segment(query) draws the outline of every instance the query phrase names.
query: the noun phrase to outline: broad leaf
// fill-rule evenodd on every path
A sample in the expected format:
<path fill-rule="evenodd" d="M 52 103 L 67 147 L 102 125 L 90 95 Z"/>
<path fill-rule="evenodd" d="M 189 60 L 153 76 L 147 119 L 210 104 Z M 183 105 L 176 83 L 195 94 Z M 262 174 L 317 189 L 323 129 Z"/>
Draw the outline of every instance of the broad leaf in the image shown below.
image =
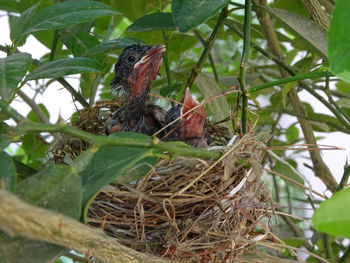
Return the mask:
<path fill-rule="evenodd" d="M 133 147 L 104 146 L 98 149 L 99 150 L 95 153 L 87 167 L 81 174 L 83 189 L 83 200 L 84 218 L 85 218 L 89 204 L 93 199 L 102 189 L 106 185 L 116 180 L 118 177 L 123 176 L 122 182 L 125 183 L 138 179 L 145 175 L 157 161 L 157 157 L 151 157 L 157 155 L 153 149 Z M 149 141 L 149 137 L 142 134 L 128 133 L 118 133 L 112 136 L 127 138 L 143 138 Z M 127 173 L 131 177 L 124 177 Z M 138 178 L 134 178 L 136 173 Z M 91 158 L 89 154 L 87 158 Z"/>
<path fill-rule="evenodd" d="M 111 52 L 117 49 L 123 48 L 130 45 L 140 43 L 141 41 L 136 39 L 126 38 L 121 38 L 119 39 L 114 39 L 97 45 L 89 49 L 84 53 L 81 55 L 86 57 L 95 56 L 99 54 L 108 53 L 106 52 Z"/>
<path fill-rule="evenodd" d="M 348 51 L 349 49 L 350 38 L 349 31 L 349 26 L 346 22 L 350 14 L 350 2 L 347 0 L 338 0 L 336 3 L 331 22 L 328 34 L 328 43 L 329 57 L 331 72 L 337 75 L 338 77 L 347 82 L 350 83 L 350 55 Z"/>
<path fill-rule="evenodd" d="M 211 99 L 221 94 L 222 90 L 218 83 L 212 78 L 203 74 L 200 74 L 196 79 L 195 81 L 199 89 L 204 96 L 205 100 Z M 230 116 L 230 108 L 226 99 L 225 96 L 221 96 L 212 100 L 208 103 L 208 105 L 213 116 L 215 121 L 220 121 Z M 230 128 L 229 124 L 226 121 L 225 124 L 228 128 Z"/>
<path fill-rule="evenodd" d="M 31 63 L 31 55 L 24 53 L 20 54 L 16 54 L 9 56 L 5 58 L 0 58 L 0 95 L 6 102 L 10 99 L 13 94 L 19 83 L 25 75 Z"/>
<path fill-rule="evenodd" d="M 175 23 L 181 32 L 186 32 L 196 27 L 207 20 L 212 17 L 216 14 L 230 1 L 228 0 L 205 1 L 201 0 L 172 0 L 172 11 L 174 18 Z"/>
<path fill-rule="evenodd" d="M 6 148 L 11 142 L 11 141 L 8 136 L 8 132 L 9 128 L 8 124 L 4 122 L 0 122 L 0 150 L 2 150 Z"/>
<path fill-rule="evenodd" d="M 12 191 L 14 191 L 16 186 L 16 172 L 14 164 L 11 158 L 6 152 L 2 151 L 0 153 L 0 168 L 1 166 L 0 173 L 0 188 Z"/>
<path fill-rule="evenodd" d="M 295 173 L 293 168 L 292 170 L 292 165 L 288 163 L 293 161 L 289 160 L 290 161 L 285 163 L 277 162 L 273 170 L 287 177 L 292 180 L 297 182 L 301 184 L 304 184 L 304 180 L 296 173 Z M 296 187 L 296 185 L 286 180 L 285 182 L 291 186 L 294 187 Z"/>
<path fill-rule="evenodd" d="M 19 2 L 15 1 L 1 0 L 0 1 L 0 10 L 2 10 L 8 12 L 19 12 Z"/>
<path fill-rule="evenodd" d="M 350 188 L 347 188 L 336 193 L 329 199 L 321 203 L 320 207 L 316 210 L 312 218 L 312 225 L 317 229 L 324 232 L 328 233 L 332 235 L 341 236 L 350 238 L 350 214 L 348 209 L 350 206 Z"/>
<path fill-rule="evenodd" d="M 116 11 L 110 7 L 97 1 L 66 1 L 68 2 L 59 3 L 48 7 L 36 12 L 30 12 L 30 14 L 23 17 L 21 16 L 17 22 L 17 24 L 23 24 L 22 28 L 11 35 L 12 40 L 17 43 L 24 37 L 29 34 L 34 32 L 51 29 L 52 30 L 86 22 L 97 18 L 101 16 L 116 14 Z"/>
<path fill-rule="evenodd" d="M 295 125 L 291 125 L 291 126 L 287 128 L 286 133 L 287 134 L 285 134 L 288 141 L 292 143 L 298 140 L 299 136 L 299 130 Z"/>
<path fill-rule="evenodd" d="M 102 70 L 101 65 L 94 60 L 89 58 L 85 58 L 79 57 L 81 58 L 69 58 L 61 59 L 49 62 L 40 66 L 34 70 L 27 76 L 26 80 L 34 80 L 44 78 L 56 78 L 68 75 L 81 73 L 92 72 L 99 72 Z"/>
<path fill-rule="evenodd" d="M 17 188 L 17 194 L 24 200 L 32 204 L 45 208 L 55 210 L 63 214 L 77 219 L 80 215 L 81 209 L 82 192 L 80 179 L 73 168 L 51 165 L 38 173 L 20 182 Z M 22 263 L 28 263 L 47 262 L 56 258 L 62 254 L 66 249 L 59 246 L 39 241 L 32 240 L 25 238 L 17 237 L 13 238 L 1 233 L 0 236 L 0 254 L 10 262 Z"/>
<path fill-rule="evenodd" d="M 128 32 L 139 32 L 157 30 L 176 30 L 176 27 L 171 13 L 155 13 L 147 15 L 146 15 L 142 17 L 137 20 L 125 30 Z"/>
<path fill-rule="evenodd" d="M 265 10 L 270 13 L 270 15 L 276 19 L 280 22 L 289 30 L 308 48 L 323 59 L 328 60 L 327 43 L 327 34 L 325 30 L 320 26 L 316 23 L 311 20 L 304 17 L 282 9 L 264 7 Z"/>
<path fill-rule="evenodd" d="M 149 8 L 159 5 L 159 1 L 157 0 L 114 0 L 113 3 L 113 7 L 116 9 L 131 21 L 133 21 L 143 16 Z"/>

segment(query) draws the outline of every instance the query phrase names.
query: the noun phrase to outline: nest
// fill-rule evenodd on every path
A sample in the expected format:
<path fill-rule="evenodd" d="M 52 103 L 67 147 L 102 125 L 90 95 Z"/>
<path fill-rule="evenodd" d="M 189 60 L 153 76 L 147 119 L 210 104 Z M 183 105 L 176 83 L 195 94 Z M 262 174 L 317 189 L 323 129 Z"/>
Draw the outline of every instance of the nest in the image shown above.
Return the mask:
<path fill-rule="evenodd" d="M 262 220 L 267 217 L 266 210 L 267 204 L 271 202 L 270 196 L 260 181 L 261 169 L 259 165 L 261 158 L 261 152 L 257 149 L 259 142 L 250 137 L 245 137 L 234 144 L 224 159 L 217 162 L 211 161 L 207 162 L 191 158 L 178 158 L 171 162 L 164 160 L 159 163 L 141 180 L 127 184 L 112 184 L 104 188 L 91 205 L 88 214 L 88 224 L 103 228 L 106 233 L 121 243 L 139 251 L 178 260 L 189 262 L 227 262 L 241 256 L 243 252 L 251 246 L 254 240 L 266 238 L 267 227 Z"/>
<path fill-rule="evenodd" d="M 111 183 L 102 190 L 91 204 L 88 214 L 88 224 L 102 228 L 110 236 L 114 238 L 119 242 L 138 251 L 186 262 L 229 262 L 241 256 L 245 250 L 253 246 L 254 241 L 267 238 L 268 228 L 266 220 L 270 215 L 267 211 L 272 201 L 269 194 L 265 189 L 260 180 L 262 170 L 260 166 L 261 158 L 260 142 L 252 135 L 247 135 L 242 138 L 237 138 L 230 147 L 218 146 L 213 148 L 222 152 L 224 157 L 218 161 L 206 161 L 193 158 L 177 158 L 171 161 L 167 160 L 162 160 L 144 177 L 140 180 L 126 184 Z M 70 125 L 95 134 L 105 135 L 104 127 L 108 116 L 113 115 L 124 102 L 119 98 L 112 101 L 100 101 L 92 109 L 81 111 L 78 119 Z M 89 147 L 89 143 L 69 136 L 63 135 L 55 144 L 51 150 L 52 158 L 56 163 L 68 164 L 84 150 Z M 208 122 L 206 126 L 207 132 L 211 134 L 215 145 L 226 145 L 230 137 L 229 130 Z"/>

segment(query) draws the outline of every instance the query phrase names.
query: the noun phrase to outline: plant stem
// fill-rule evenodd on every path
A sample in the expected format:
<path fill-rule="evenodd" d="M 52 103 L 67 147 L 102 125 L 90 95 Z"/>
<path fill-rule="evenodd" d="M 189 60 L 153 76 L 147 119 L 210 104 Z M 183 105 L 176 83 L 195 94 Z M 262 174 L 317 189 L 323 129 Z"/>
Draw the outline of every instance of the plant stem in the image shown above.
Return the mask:
<path fill-rule="evenodd" d="M 171 77 L 169 65 L 168 54 L 168 37 L 165 32 L 166 31 L 162 31 L 163 33 L 164 46 L 165 44 L 166 46 L 166 50 L 164 56 L 163 54 L 163 59 L 166 71 L 167 81 L 168 82 L 168 86 L 171 86 Z"/>
<path fill-rule="evenodd" d="M 101 78 L 101 74 L 99 73 L 97 73 L 94 79 L 92 87 L 90 94 L 89 103 L 89 107 L 92 107 L 95 101 L 95 99 L 97 91 Z"/>
<path fill-rule="evenodd" d="M 186 87 L 191 87 L 195 79 L 201 71 L 203 65 L 206 60 L 213 45 L 219 32 L 219 31 L 223 25 L 226 18 L 229 15 L 228 6 L 227 6 L 222 9 L 216 24 L 207 42 L 207 44 L 203 51 L 199 60 L 196 65 L 192 68 L 191 74 L 189 78 Z"/>
<path fill-rule="evenodd" d="M 54 59 L 55 54 L 58 42 L 60 35 L 59 36 L 59 31 L 57 28 L 54 33 L 54 36 L 52 44 L 51 49 L 49 60 L 49 61 L 53 61 Z"/>
<path fill-rule="evenodd" d="M 344 186 L 348 181 L 350 173 L 350 165 L 348 165 L 348 166 L 344 168 L 344 172 L 340 182 L 336 188 L 335 191 L 336 192 L 343 189 Z"/>
<path fill-rule="evenodd" d="M 248 61 L 250 44 L 250 37 L 251 15 L 251 0 L 246 0 L 245 2 L 244 25 L 243 48 L 241 61 L 240 66 L 240 70 L 239 79 L 240 87 L 242 94 L 242 114 L 241 118 L 242 118 L 241 122 L 242 122 L 241 132 L 244 134 L 248 133 L 247 132 L 247 114 L 248 96 L 248 92 L 245 81 L 245 77 L 248 66 L 247 61 Z"/>
<path fill-rule="evenodd" d="M 54 125 L 50 124 L 45 124 L 28 121 L 24 121 L 18 125 L 15 131 L 17 135 L 28 132 L 48 132 L 52 133 L 57 132 L 65 133 L 73 136 L 90 142 L 98 147 L 107 146 L 125 146 L 130 147 L 153 148 L 161 150 L 169 153 L 172 157 L 181 156 L 189 156 L 201 158 L 206 159 L 219 159 L 222 153 L 203 150 L 191 147 L 176 145 L 172 143 L 168 143 L 160 141 L 156 138 L 149 137 L 144 139 L 130 138 L 121 138 L 110 136 L 99 136 L 79 129 L 74 127 L 63 124 Z"/>
<path fill-rule="evenodd" d="M 326 72 L 315 71 L 317 72 L 313 72 L 302 75 L 297 75 L 292 77 L 280 79 L 275 81 L 269 82 L 253 87 L 249 88 L 248 91 L 249 93 L 254 92 L 270 87 L 286 83 L 291 82 L 298 81 L 306 79 L 320 78 L 321 77 L 333 76 L 332 73 L 325 71 Z"/>
<path fill-rule="evenodd" d="M 31 108 L 36 115 L 37 115 L 41 122 L 45 123 L 49 123 L 49 119 L 48 118 L 40 107 L 31 99 L 23 92 L 20 90 L 18 90 L 17 95 L 22 98 L 24 102 L 26 102 Z"/>
<path fill-rule="evenodd" d="M 219 79 L 215 64 L 214 60 L 210 52 L 209 51 L 209 55 L 208 56 L 210 64 L 212 68 L 214 77 L 217 82 L 219 81 Z M 206 45 L 206 42 L 204 38 L 201 35 L 199 31 L 195 29 L 194 32 L 197 37 L 205 48 Z"/>

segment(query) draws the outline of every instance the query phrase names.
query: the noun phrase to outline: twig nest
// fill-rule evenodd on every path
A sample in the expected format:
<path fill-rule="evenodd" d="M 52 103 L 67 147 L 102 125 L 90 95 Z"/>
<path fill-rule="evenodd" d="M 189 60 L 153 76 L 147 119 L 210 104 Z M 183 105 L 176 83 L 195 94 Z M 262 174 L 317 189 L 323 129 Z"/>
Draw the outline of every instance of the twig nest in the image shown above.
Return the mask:
<path fill-rule="evenodd" d="M 89 224 L 103 228 L 105 232 L 123 244 L 140 251 L 178 260 L 209 262 L 226 262 L 242 254 L 244 250 L 251 246 L 252 241 L 264 238 L 268 227 L 261 221 L 269 215 L 265 211 L 271 199 L 260 180 L 262 170 L 260 166 L 261 152 L 258 148 L 260 143 L 252 136 L 246 136 L 238 140 L 230 147 L 220 149 L 224 153 L 222 161 L 207 161 L 191 158 L 178 158 L 172 161 L 162 160 L 141 180 L 127 184 L 112 184 L 104 188 L 91 205 L 88 215 Z"/>

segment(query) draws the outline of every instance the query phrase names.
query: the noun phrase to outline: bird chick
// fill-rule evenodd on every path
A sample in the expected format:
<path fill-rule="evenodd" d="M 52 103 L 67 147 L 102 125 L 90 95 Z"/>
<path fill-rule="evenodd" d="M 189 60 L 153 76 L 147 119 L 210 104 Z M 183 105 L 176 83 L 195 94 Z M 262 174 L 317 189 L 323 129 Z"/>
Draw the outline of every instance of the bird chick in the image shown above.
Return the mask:
<path fill-rule="evenodd" d="M 177 119 L 181 116 L 181 118 L 177 122 L 169 126 L 167 130 L 168 137 L 165 139 L 168 141 L 182 141 L 188 144 L 198 148 L 205 148 L 208 146 L 207 141 L 205 134 L 204 125 L 206 120 L 206 116 L 204 108 L 204 104 L 195 109 L 194 108 L 199 105 L 199 102 L 193 98 L 190 92 L 190 88 L 186 88 L 184 96 L 182 100 L 182 105 L 178 105 L 170 109 L 167 113 L 165 117 L 165 123 L 169 124 Z"/>
<path fill-rule="evenodd" d="M 115 76 L 110 85 L 112 90 L 122 89 L 125 93 L 126 102 L 112 117 L 106 124 L 106 134 L 122 131 L 133 131 L 151 135 L 163 126 L 165 113 L 162 108 L 151 104 L 147 104 L 147 100 L 151 89 L 151 83 L 155 78 L 160 68 L 162 62 L 162 58 L 166 50 L 164 45 L 147 46 L 145 45 L 132 45 L 125 48 L 120 55 L 114 69 Z"/>

